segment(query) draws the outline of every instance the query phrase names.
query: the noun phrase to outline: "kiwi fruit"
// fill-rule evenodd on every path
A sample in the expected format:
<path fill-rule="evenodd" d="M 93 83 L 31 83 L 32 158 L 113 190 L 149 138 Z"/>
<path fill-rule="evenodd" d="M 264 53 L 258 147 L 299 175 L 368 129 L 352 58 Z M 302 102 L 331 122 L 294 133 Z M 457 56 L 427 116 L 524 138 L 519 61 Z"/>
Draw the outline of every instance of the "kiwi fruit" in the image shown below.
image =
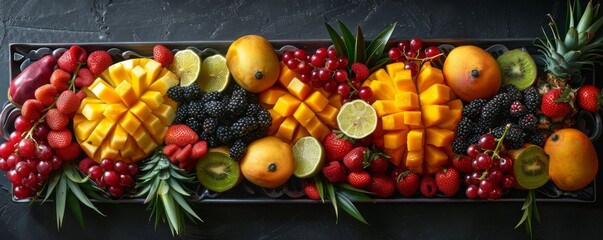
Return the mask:
<path fill-rule="evenodd" d="M 198 161 L 195 167 L 198 180 L 207 189 L 217 192 L 224 192 L 236 186 L 241 175 L 239 165 L 225 153 L 221 152 L 209 152 Z"/>
<path fill-rule="evenodd" d="M 534 60 L 529 53 L 521 49 L 515 49 L 504 53 L 497 58 L 497 62 L 501 71 L 502 77 L 502 84 L 512 84 L 516 86 L 520 91 L 525 89 L 531 86 L 535 82 L 537 75 L 537 67 Z"/>
<path fill-rule="evenodd" d="M 516 187 L 522 189 L 535 189 L 540 187 L 547 183 L 549 179 L 549 158 L 541 147 L 534 145 L 527 145 L 519 149 L 509 151 L 509 154 L 514 158 L 513 166 L 513 170 L 516 180 Z"/>

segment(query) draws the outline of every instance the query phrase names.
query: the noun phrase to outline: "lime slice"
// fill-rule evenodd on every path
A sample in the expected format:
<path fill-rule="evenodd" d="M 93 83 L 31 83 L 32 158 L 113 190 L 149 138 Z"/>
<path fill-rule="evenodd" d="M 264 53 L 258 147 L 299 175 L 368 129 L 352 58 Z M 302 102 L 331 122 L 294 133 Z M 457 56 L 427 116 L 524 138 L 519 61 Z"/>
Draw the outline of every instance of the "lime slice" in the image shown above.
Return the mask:
<path fill-rule="evenodd" d="M 340 130 L 346 135 L 352 138 L 361 139 L 369 135 L 374 132 L 377 126 L 377 115 L 374 108 L 363 100 L 359 99 L 344 104 L 341 108 L 337 116 L 337 122 Z"/>
<path fill-rule="evenodd" d="M 209 57 L 203 60 L 201 68 L 201 72 L 200 76 L 197 81 L 201 89 L 205 90 L 206 92 L 215 91 L 221 92 L 226 88 L 229 82 L 230 77 L 230 73 L 228 68 L 226 64 L 226 60 L 224 56 L 218 54 Z"/>
<path fill-rule="evenodd" d="M 321 171 L 323 165 L 325 160 L 325 155 L 324 150 L 320 142 L 315 138 L 311 136 L 307 136 L 300 139 L 296 142 L 292 148 L 293 156 L 295 160 L 295 164 L 294 175 L 299 178 L 309 178 L 314 176 Z"/>
<path fill-rule="evenodd" d="M 172 63 L 169 67 L 169 70 L 176 74 L 180 79 L 180 86 L 187 86 L 195 82 L 199 75 L 201 67 L 201 59 L 193 50 L 188 49 L 178 51 L 174 56 L 174 59 Z"/>

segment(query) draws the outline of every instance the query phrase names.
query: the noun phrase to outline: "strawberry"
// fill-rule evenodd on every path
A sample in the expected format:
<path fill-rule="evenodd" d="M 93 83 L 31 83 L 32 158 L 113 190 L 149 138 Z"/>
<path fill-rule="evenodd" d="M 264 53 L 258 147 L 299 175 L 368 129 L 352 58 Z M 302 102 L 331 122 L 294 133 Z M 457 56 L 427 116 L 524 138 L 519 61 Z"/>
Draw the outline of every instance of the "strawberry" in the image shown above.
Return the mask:
<path fill-rule="evenodd" d="M 433 177 L 429 175 L 425 175 L 421 180 L 420 187 L 420 191 L 423 196 L 428 197 L 434 197 L 438 190 L 437 185 L 434 178 Z"/>
<path fill-rule="evenodd" d="M 368 164 L 365 160 L 368 154 L 367 148 L 363 147 L 358 147 L 354 148 L 344 156 L 343 161 L 344 165 L 347 167 L 350 172 L 360 171 L 364 169 L 365 165 L 365 163 Z"/>
<path fill-rule="evenodd" d="M 192 145 L 191 144 L 187 144 L 186 146 L 182 148 L 179 152 L 176 153 L 174 157 L 176 161 L 183 163 L 187 162 L 189 161 L 192 149 Z"/>
<path fill-rule="evenodd" d="M 171 159 L 174 153 L 175 153 L 181 148 L 178 145 L 174 144 L 167 144 L 167 145 L 163 147 L 162 152 L 165 155 L 169 158 Z"/>
<path fill-rule="evenodd" d="M 53 130 L 60 130 L 66 128 L 69 123 L 70 119 L 66 114 L 62 113 L 56 109 L 52 109 L 48 110 L 46 114 L 45 120 L 48 126 Z"/>
<path fill-rule="evenodd" d="M 78 163 L 78 166 L 81 172 L 82 172 L 85 174 L 89 174 L 88 171 L 90 167 L 96 164 L 96 162 L 90 158 L 88 157 L 87 157 L 83 159 Z"/>
<path fill-rule="evenodd" d="M 64 161 L 72 161 L 78 158 L 81 153 L 81 149 L 79 144 L 77 142 L 73 141 L 67 147 L 55 149 L 55 154 L 59 157 Z"/>
<path fill-rule="evenodd" d="M 342 134 L 334 133 L 336 132 L 331 132 L 323 139 L 323 144 L 325 151 L 326 158 L 326 162 L 337 161 L 341 161 L 347 153 L 351 151 L 353 147 L 353 143 L 345 139 Z"/>
<path fill-rule="evenodd" d="M 201 158 L 206 154 L 208 150 L 207 146 L 207 142 L 203 140 L 202 140 L 200 141 L 199 141 L 193 145 L 191 154 L 190 158 L 194 160 L 197 160 Z"/>
<path fill-rule="evenodd" d="M 167 67 L 172 63 L 174 58 L 173 54 L 168 48 L 163 45 L 155 45 L 153 49 L 153 59 L 158 62 L 162 64 L 163 67 Z"/>
<path fill-rule="evenodd" d="M 463 155 L 457 155 L 452 161 L 452 163 L 453 167 L 461 173 L 468 174 L 473 173 L 472 160 L 469 156 Z"/>
<path fill-rule="evenodd" d="M 414 195 L 419 190 L 420 182 L 420 176 L 415 173 L 409 171 L 405 171 L 401 173 L 395 178 L 396 182 L 396 187 L 399 193 L 405 197 L 409 197 Z"/>
<path fill-rule="evenodd" d="M 24 103 L 21 109 L 21 115 L 26 119 L 31 121 L 35 121 L 39 119 L 41 115 L 41 112 L 44 108 L 44 104 L 40 101 L 36 99 L 29 99 L 24 102 Z"/>
<path fill-rule="evenodd" d="M 87 96 L 86 92 L 82 91 L 83 90 L 79 90 L 76 92 L 76 96 L 77 96 L 80 103 L 84 100 L 83 99 L 87 97 Z"/>
<path fill-rule="evenodd" d="M 77 76 L 74 81 L 75 86 L 79 88 L 86 87 L 90 86 L 94 81 L 95 80 L 93 75 L 88 68 L 81 68 L 78 72 Z"/>
<path fill-rule="evenodd" d="M 460 178 L 459 173 L 456 169 L 452 168 L 444 168 L 436 173 L 435 178 L 436 183 L 437 187 L 445 196 L 450 197 L 454 196 L 459 190 L 460 186 Z"/>
<path fill-rule="evenodd" d="M 541 102 L 541 110 L 543 114 L 551 118 L 563 118 L 569 113 L 573 106 L 573 99 L 570 95 L 571 91 L 568 87 L 563 93 L 560 88 L 556 88 L 549 91 L 543 95 Z"/>
<path fill-rule="evenodd" d="M 303 190 L 307 197 L 314 200 L 320 200 L 320 195 L 316 186 L 313 182 L 308 182 L 304 184 Z"/>
<path fill-rule="evenodd" d="M 77 45 L 74 45 L 70 47 L 69 52 L 76 62 L 81 64 L 86 63 L 87 56 L 87 52 L 84 49 Z"/>
<path fill-rule="evenodd" d="M 589 112 L 593 113 L 598 111 L 603 104 L 603 97 L 600 93 L 600 90 L 596 86 L 592 85 L 584 85 L 578 89 L 577 96 L 578 105 L 583 109 Z"/>
<path fill-rule="evenodd" d="M 92 52 L 88 57 L 87 60 L 87 66 L 90 71 L 94 76 L 98 76 L 110 66 L 114 63 L 111 57 L 108 52 L 100 50 Z"/>
<path fill-rule="evenodd" d="M 371 181 L 371 176 L 368 172 L 364 171 L 357 171 L 355 172 L 351 172 L 347 177 L 349 184 L 354 187 L 360 189 L 365 188 Z"/>
<path fill-rule="evenodd" d="M 324 167 L 323 165 L 322 171 L 323 175 L 327 178 L 327 180 L 333 183 L 337 183 L 338 182 L 343 178 L 345 174 L 345 170 L 343 166 L 340 162 L 336 161 L 331 161 L 333 162 L 328 162 Z"/>
<path fill-rule="evenodd" d="M 56 88 L 56 87 L 51 84 L 45 84 L 36 89 L 34 94 L 36 99 L 43 103 L 45 107 L 49 106 L 54 102 L 54 98 L 57 94 L 58 92 Z"/>
<path fill-rule="evenodd" d="M 380 173 L 385 174 L 387 171 L 389 167 L 389 162 L 386 158 L 382 156 L 379 156 L 371 161 L 370 162 L 368 168 L 372 173 Z"/>
<path fill-rule="evenodd" d="M 367 66 L 361 63 L 357 62 L 356 62 L 352 64 L 351 68 L 355 75 L 357 80 L 363 81 L 368 78 L 369 74 L 369 70 Z"/>
<path fill-rule="evenodd" d="M 71 74 L 60 68 L 56 68 L 51 75 L 50 79 L 50 83 L 57 89 L 57 92 L 61 92 L 67 90 L 70 84 L 71 76 Z"/>
<path fill-rule="evenodd" d="M 184 124 L 178 124 L 174 125 L 171 125 L 168 129 L 164 137 L 165 144 L 175 144 L 181 147 L 183 147 L 189 144 L 195 144 L 198 140 L 198 136 L 193 129 Z"/>
<path fill-rule="evenodd" d="M 78 65 L 77 60 L 71 55 L 71 51 L 67 51 L 62 54 L 60 58 L 58 59 L 57 64 L 59 68 L 67 72 L 72 73 L 76 70 Z"/>
<path fill-rule="evenodd" d="M 59 96 L 56 101 L 56 108 L 61 112 L 65 114 L 70 114 L 76 111 L 78 108 L 80 104 L 79 98 L 77 96 L 74 92 L 70 90 L 67 90 L 62 92 Z"/>
<path fill-rule="evenodd" d="M 394 180 L 388 176 L 387 176 L 383 174 L 377 174 L 373 175 L 369 184 L 366 188 L 369 191 L 374 193 L 376 197 L 381 198 L 388 198 L 392 196 L 395 192 L 396 188 Z"/>
<path fill-rule="evenodd" d="M 69 129 L 65 128 L 61 130 L 52 130 L 48 133 L 47 137 L 47 141 L 50 147 L 56 150 L 56 149 L 68 147 L 71 143 L 72 139 L 72 135 Z"/>

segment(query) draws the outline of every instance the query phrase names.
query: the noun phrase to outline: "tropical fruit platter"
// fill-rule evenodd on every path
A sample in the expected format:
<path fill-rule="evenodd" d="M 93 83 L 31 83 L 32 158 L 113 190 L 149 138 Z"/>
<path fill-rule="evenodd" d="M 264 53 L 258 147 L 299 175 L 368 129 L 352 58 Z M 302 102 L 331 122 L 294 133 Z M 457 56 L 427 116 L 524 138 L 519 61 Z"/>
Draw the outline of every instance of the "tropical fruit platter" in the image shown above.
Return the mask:
<path fill-rule="evenodd" d="M 519 201 L 517 227 L 524 225 L 531 236 L 532 220 L 538 220 L 537 201 L 595 203 L 598 157 L 593 142 L 600 137 L 602 126 L 600 112 L 603 98 L 597 84 L 596 64 L 601 64 L 603 37 L 595 35 L 603 20 L 598 14 L 599 4 L 569 7 L 568 25 L 558 25 L 552 17 L 550 26 L 538 39 L 468 40 L 392 39 L 396 24 L 388 25 L 378 36 L 365 36 L 360 25 L 350 29 L 342 22 L 324 23 L 325 40 L 270 40 L 258 35 L 246 35 L 232 41 L 161 42 L 155 43 L 16 43 L 10 45 L 10 84 L 1 116 L 0 168 L 11 182 L 14 202 L 54 205 L 59 229 L 67 208 L 83 223 L 81 204 L 103 215 L 96 203 L 146 204 L 155 224 L 166 221 L 174 235 L 181 234 L 186 223 L 201 224 L 202 212 L 193 211 L 194 203 L 318 203 L 332 205 L 336 219 L 341 209 L 363 223 L 369 222 L 354 205 L 368 203 Z"/>

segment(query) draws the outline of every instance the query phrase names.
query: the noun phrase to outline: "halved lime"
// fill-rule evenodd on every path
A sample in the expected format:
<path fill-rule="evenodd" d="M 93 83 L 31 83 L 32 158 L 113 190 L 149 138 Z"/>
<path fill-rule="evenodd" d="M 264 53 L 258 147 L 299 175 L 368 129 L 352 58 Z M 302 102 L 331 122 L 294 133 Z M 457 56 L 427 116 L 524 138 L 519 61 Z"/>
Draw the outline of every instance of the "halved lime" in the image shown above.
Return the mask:
<path fill-rule="evenodd" d="M 230 72 L 226 64 L 226 60 L 224 56 L 217 54 L 207 58 L 203 60 L 201 68 L 201 73 L 197 81 L 201 89 L 205 90 L 206 92 L 215 91 L 221 92 L 226 88 L 229 82 L 230 76 Z"/>
<path fill-rule="evenodd" d="M 374 132 L 377 126 L 377 115 L 375 109 L 364 100 L 358 99 L 344 104 L 341 108 L 337 116 L 337 122 L 340 130 L 346 135 L 352 138 L 361 139 L 369 135 Z"/>
<path fill-rule="evenodd" d="M 188 49 L 178 51 L 174 56 L 174 59 L 172 63 L 169 67 L 169 70 L 176 74 L 180 79 L 180 86 L 187 86 L 197 81 L 200 72 L 201 66 L 201 58 L 193 50 Z"/>
<path fill-rule="evenodd" d="M 315 176 L 319 172 L 320 172 L 325 161 L 325 155 L 324 150 L 321 143 L 315 138 L 311 136 L 303 137 L 296 142 L 292 148 L 295 164 L 294 175 L 299 178 L 309 178 Z"/>

